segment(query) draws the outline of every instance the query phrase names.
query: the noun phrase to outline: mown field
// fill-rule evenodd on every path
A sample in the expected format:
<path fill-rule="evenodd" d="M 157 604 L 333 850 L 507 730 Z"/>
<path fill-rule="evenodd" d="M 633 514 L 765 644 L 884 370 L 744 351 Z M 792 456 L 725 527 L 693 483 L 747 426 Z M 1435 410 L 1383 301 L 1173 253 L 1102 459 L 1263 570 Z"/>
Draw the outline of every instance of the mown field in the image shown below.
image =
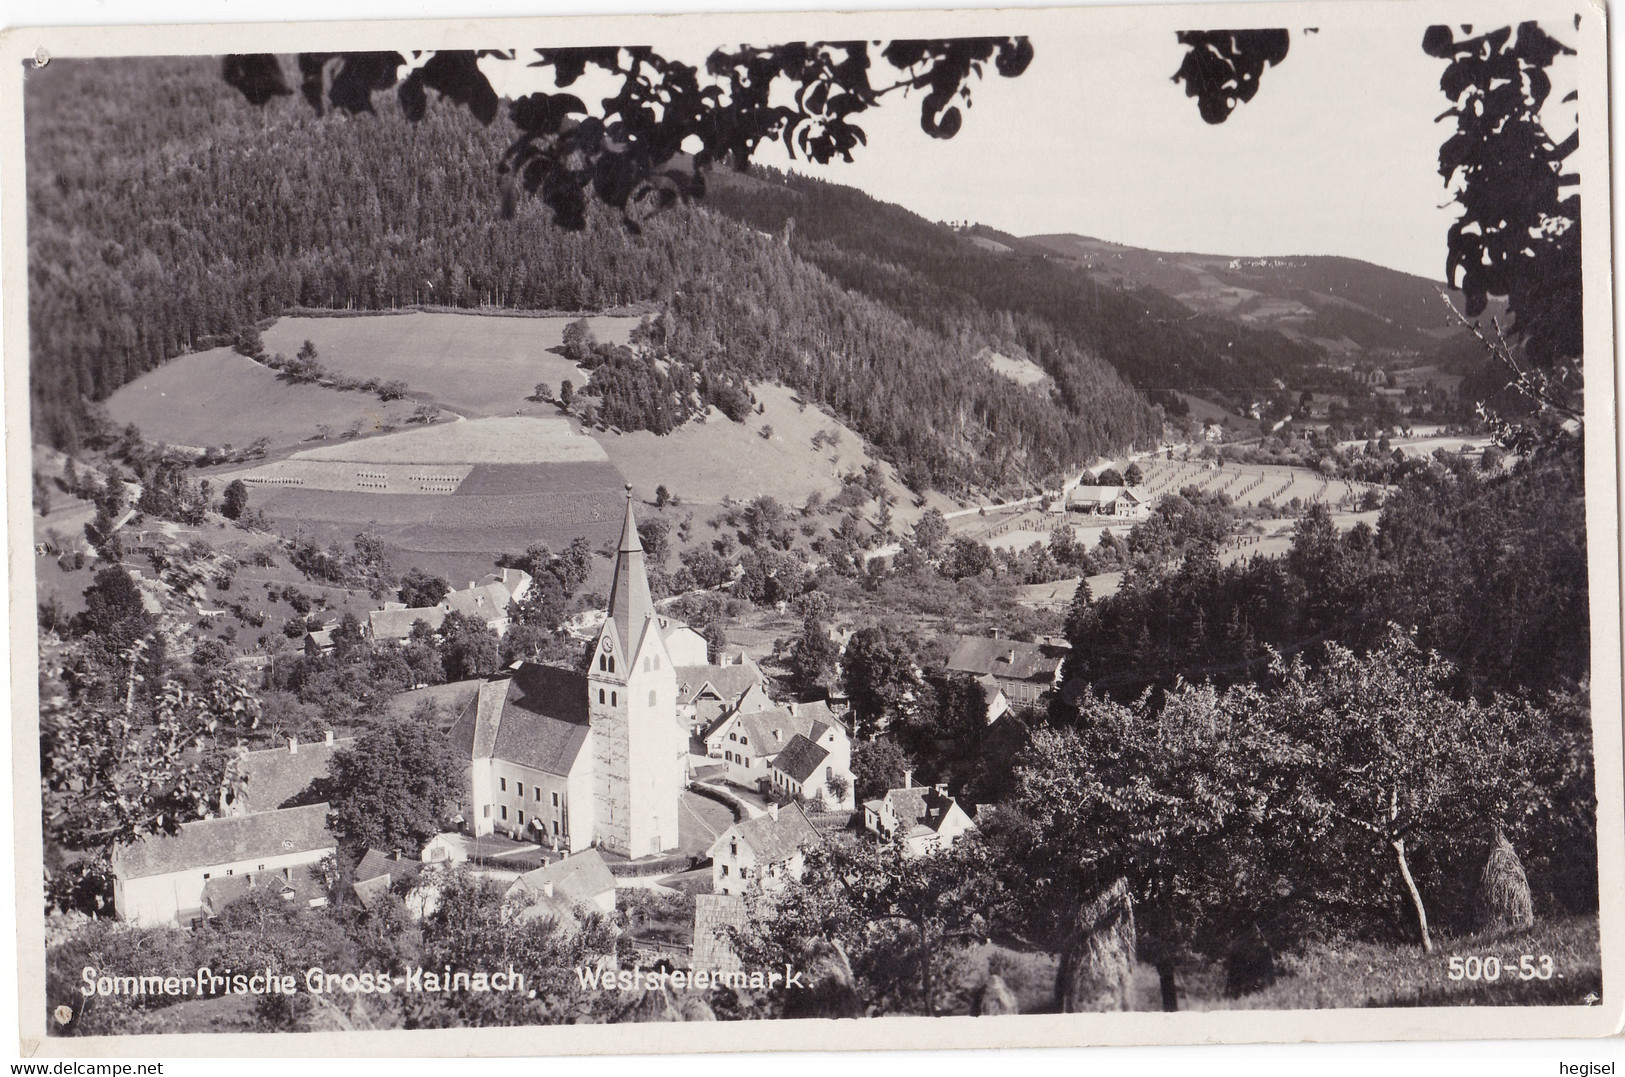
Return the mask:
<path fill-rule="evenodd" d="M 342 392 L 310 384 L 291 384 L 273 371 L 225 347 L 175 358 L 117 390 L 106 402 L 107 414 L 119 428 L 133 422 L 148 441 L 201 447 L 231 445 L 242 448 L 263 437 L 273 449 L 299 445 L 315 438 L 321 426 L 340 433 L 358 422 L 363 435 L 403 424 L 417 404 L 403 399 L 383 404 L 374 393 Z"/>
<path fill-rule="evenodd" d="M 548 412 L 551 406 L 528 400 L 537 382 L 546 381 L 556 390 L 561 380 L 568 379 L 579 389 L 586 379 L 574 364 L 549 350 L 562 344 L 564 328 L 577 318 L 415 312 L 351 317 L 284 317 L 262 334 L 267 351 L 293 356 L 307 338 L 316 345 L 322 365 L 332 372 L 363 379 L 403 380 L 414 394 L 430 398 L 467 417 Z M 638 318 L 597 316 L 588 319 L 599 341 L 625 343 Z"/>

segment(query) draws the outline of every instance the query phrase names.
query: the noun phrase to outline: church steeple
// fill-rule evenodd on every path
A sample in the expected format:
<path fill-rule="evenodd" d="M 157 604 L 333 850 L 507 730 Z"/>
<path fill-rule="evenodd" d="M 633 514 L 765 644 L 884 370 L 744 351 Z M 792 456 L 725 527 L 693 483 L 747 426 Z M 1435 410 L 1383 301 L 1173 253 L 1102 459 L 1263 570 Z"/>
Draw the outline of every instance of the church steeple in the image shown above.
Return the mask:
<path fill-rule="evenodd" d="M 632 487 L 629 482 L 626 486 L 627 504 L 610 598 L 608 614 L 614 621 L 620 638 L 621 652 L 629 663 L 633 657 L 632 649 L 642 634 L 645 624 L 655 614 L 644 562 L 644 552 L 634 520 L 632 501 Z"/>

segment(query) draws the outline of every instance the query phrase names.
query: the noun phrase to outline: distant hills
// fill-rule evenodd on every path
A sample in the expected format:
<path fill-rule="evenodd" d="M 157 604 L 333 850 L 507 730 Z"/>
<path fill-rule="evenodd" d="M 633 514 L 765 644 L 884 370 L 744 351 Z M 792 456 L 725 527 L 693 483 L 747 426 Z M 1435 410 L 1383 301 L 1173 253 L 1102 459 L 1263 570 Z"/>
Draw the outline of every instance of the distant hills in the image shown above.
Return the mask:
<path fill-rule="evenodd" d="M 1273 329 L 1294 340 L 1312 342 L 1331 356 L 1391 353 L 1433 353 L 1441 340 L 1459 331 L 1441 297 L 1442 283 L 1350 258 L 1330 256 L 1248 257 L 1151 251 L 1077 235 L 1039 235 L 1025 238 L 1026 245 L 1084 268 L 1100 281 L 1130 288 L 1151 287 L 1165 293 L 1196 312 L 1229 318 L 1251 327 Z"/>

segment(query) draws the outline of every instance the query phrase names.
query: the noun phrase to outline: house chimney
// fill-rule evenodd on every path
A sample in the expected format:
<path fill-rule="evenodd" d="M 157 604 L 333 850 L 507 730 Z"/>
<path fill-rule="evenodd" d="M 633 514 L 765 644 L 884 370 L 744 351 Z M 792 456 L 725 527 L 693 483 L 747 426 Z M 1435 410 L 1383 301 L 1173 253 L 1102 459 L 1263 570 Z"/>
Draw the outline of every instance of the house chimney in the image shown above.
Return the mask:
<path fill-rule="evenodd" d="M 546 897 L 551 898 L 554 896 L 554 885 L 552 881 L 547 881 L 543 883 L 543 892 Z"/>
<path fill-rule="evenodd" d="M 1002 638 L 1002 627 L 994 627 L 992 630 L 992 638 L 997 639 Z"/>
<path fill-rule="evenodd" d="M 906 768 L 904 774 L 905 783 L 904 786 L 905 789 L 912 788 L 912 770 Z"/>
<path fill-rule="evenodd" d="M 297 737 L 290 736 L 288 739 L 288 746 L 289 754 L 293 755 L 297 754 L 298 748 L 298 741 Z"/>
<path fill-rule="evenodd" d="M 325 733 L 325 741 L 326 745 L 331 746 L 334 744 L 334 734 L 332 730 L 327 730 Z"/>
<path fill-rule="evenodd" d="M 769 803 L 768 812 L 771 819 L 776 822 L 779 818 L 779 805 L 775 802 Z"/>

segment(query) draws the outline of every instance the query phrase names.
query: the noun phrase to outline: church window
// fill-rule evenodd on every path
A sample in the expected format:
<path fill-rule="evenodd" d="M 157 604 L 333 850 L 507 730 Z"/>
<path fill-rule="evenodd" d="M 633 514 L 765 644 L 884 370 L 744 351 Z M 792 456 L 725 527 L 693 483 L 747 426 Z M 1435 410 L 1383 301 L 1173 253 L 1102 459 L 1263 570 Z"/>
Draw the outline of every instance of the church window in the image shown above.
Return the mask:
<path fill-rule="evenodd" d="M 608 659 L 608 672 L 614 673 L 616 669 L 615 659 L 612 654 Z"/>
<path fill-rule="evenodd" d="M 538 787 L 533 787 L 534 800 L 538 802 L 542 801 L 542 790 Z M 556 800 L 556 793 L 555 798 Z"/>
<path fill-rule="evenodd" d="M 651 690 L 649 693 L 649 706 L 654 707 L 657 701 L 657 694 L 655 690 Z"/>
<path fill-rule="evenodd" d="M 599 669 L 603 671 L 607 670 L 607 656 L 603 654 L 600 654 L 599 659 Z"/>
<path fill-rule="evenodd" d="M 500 814 L 502 819 L 505 820 L 508 818 L 508 809 L 505 805 L 500 808 Z"/>
<path fill-rule="evenodd" d="M 559 794 L 556 792 L 552 792 L 552 805 L 556 808 L 559 806 L 560 802 Z"/>
<path fill-rule="evenodd" d="M 603 705 L 605 701 L 605 692 L 603 689 L 599 689 L 598 694 L 598 702 Z"/>
<path fill-rule="evenodd" d="M 487 804 L 483 808 L 483 815 L 486 819 L 491 817 L 491 805 Z"/>
<path fill-rule="evenodd" d="M 522 782 L 517 784 L 517 796 L 522 800 L 524 793 L 524 786 Z"/>
<path fill-rule="evenodd" d="M 500 788 L 501 791 L 507 791 L 507 782 L 505 777 L 499 778 Z"/>
<path fill-rule="evenodd" d="M 645 672 L 649 672 L 651 669 L 651 661 L 650 657 L 646 656 L 643 661 L 643 668 Z"/>
<path fill-rule="evenodd" d="M 653 657 L 653 667 L 656 671 L 660 669 L 660 658 L 658 654 Z"/>
<path fill-rule="evenodd" d="M 618 694 L 612 691 L 610 695 L 610 702 L 611 706 L 618 706 Z"/>

